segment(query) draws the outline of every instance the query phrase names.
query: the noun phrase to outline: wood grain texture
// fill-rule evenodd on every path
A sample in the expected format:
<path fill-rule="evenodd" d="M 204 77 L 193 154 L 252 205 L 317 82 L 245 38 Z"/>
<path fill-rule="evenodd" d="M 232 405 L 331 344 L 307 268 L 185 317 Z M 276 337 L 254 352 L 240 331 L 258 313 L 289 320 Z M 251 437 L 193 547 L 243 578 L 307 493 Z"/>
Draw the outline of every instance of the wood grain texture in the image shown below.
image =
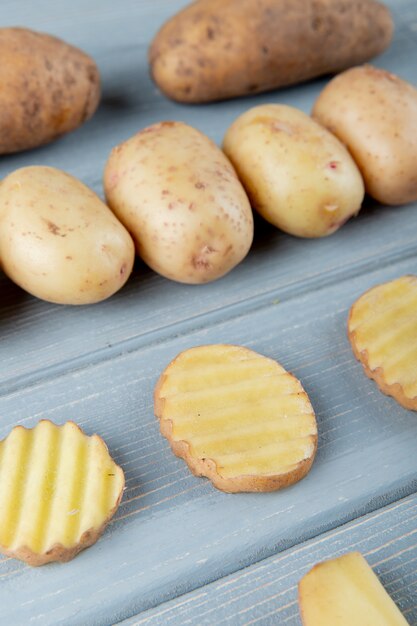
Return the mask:
<path fill-rule="evenodd" d="M 89 433 L 98 431 L 107 442 L 113 458 L 125 470 L 127 490 L 114 522 L 98 544 L 61 569 L 53 566 L 35 573 L 9 559 L 0 561 L 0 620 L 49 624 L 68 623 L 74 603 L 81 605 L 73 623 L 91 624 L 111 623 L 228 574 L 283 549 L 299 543 L 417 490 L 417 459 L 415 455 L 417 424 L 414 414 L 404 410 L 383 394 L 365 377 L 348 344 L 345 328 L 349 304 L 368 286 L 391 276 L 408 273 L 414 261 L 406 260 L 369 274 L 290 299 L 173 338 L 2 396 L 0 405 L 2 437 L 15 422 L 30 426 L 42 417 L 60 422 L 72 417 Z M 318 455 L 309 476 L 292 488 L 273 494 L 228 495 L 215 492 L 207 481 L 193 477 L 183 462 L 173 456 L 167 443 L 160 437 L 152 409 L 152 389 L 162 369 L 179 351 L 196 344 L 227 341 L 244 344 L 279 361 L 300 379 L 316 411 L 319 430 Z M 12 606 L 5 600 L 19 584 L 19 600 Z"/>
<path fill-rule="evenodd" d="M 230 307 L 255 306 L 259 298 L 277 298 L 283 289 L 313 289 L 319 284 L 338 280 L 341 275 L 357 274 L 390 262 L 400 256 L 417 254 L 417 245 L 414 235 L 417 224 L 415 206 L 384 208 L 369 200 L 359 216 L 331 237 L 313 241 L 300 240 L 283 234 L 258 219 L 254 247 L 245 262 L 223 279 L 209 285 L 193 287 L 176 284 L 157 276 L 139 263 L 128 285 L 116 296 L 98 305 L 80 308 L 64 308 L 36 300 L 16 287 L 6 278 L 0 278 L 1 307 L 0 312 L 0 330 L 4 356 L 0 363 L 0 389 L 16 388 L 49 375 L 51 368 L 63 370 L 73 368 L 77 359 L 90 362 L 152 341 L 156 335 L 171 336 L 175 333 L 174 325 L 215 313 L 227 315 Z M 2 14 L 5 26 L 24 22 L 29 27 L 46 30 L 83 48 L 95 58 L 102 74 L 103 98 L 97 114 L 81 129 L 44 148 L 11 156 L 0 161 L 0 179 L 15 168 L 32 164 L 57 166 L 78 177 L 102 196 L 102 169 L 112 147 L 147 125 L 163 119 L 178 119 L 194 125 L 219 143 L 232 120 L 250 106 L 272 101 L 295 105 L 308 113 L 325 80 L 315 81 L 289 89 L 212 106 L 197 107 L 177 105 L 160 95 L 148 76 L 146 53 L 148 43 L 164 19 L 186 3 L 178 1 L 160 0 L 155 3 L 126 1 L 118 7 L 108 0 L 84 3 L 80 0 L 55 3 L 50 0 L 40 0 L 35 10 L 27 0 L 5 3 Z M 409 61 L 416 46 L 417 10 L 411 0 L 398 0 L 392 2 L 397 28 L 393 46 L 375 62 L 400 74 L 417 85 L 417 67 Z"/>
<path fill-rule="evenodd" d="M 290 549 L 193 592 L 122 622 L 119 626 L 156 626 L 232 624 L 237 626 L 285 624 L 289 626 L 300 626 L 298 603 L 297 586 L 302 576 L 318 562 L 340 556 L 348 551 L 357 550 L 363 554 L 411 626 L 417 624 L 417 496 L 415 495 L 340 527 L 315 539 Z"/>
<path fill-rule="evenodd" d="M 380 393 L 372 381 L 367 380 L 352 354 L 346 336 L 346 316 L 351 303 L 365 290 L 373 285 L 416 270 L 416 205 L 384 209 L 369 200 L 359 217 L 329 238 L 309 242 L 289 237 L 258 221 L 255 245 L 245 262 L 222 280 L 200 287 L 178 285 L 156 276 L 139 262 L 132 278 L 120 293 L 100 305 L 79 308 L 61 307 L 36 300 L 0 277 L 0 439 L 17 423 L 32 427 L 42 417 L 61 423 L 73 418 L 89 434 L 99 432 L 126 473 L 126 491 L 118 514 L 100 542 L 66 566 L 52 565 L 36 571 L 8 558 L 0 559 L 0 624 L 64 624 L 88 626 L 110 624 L 223 577 L 417 490 L 416 419 Z M 297 485 L 278 494 L 232 496 L 215 492 L 206 480 L 194 478 L 161 437 L 153 414 L 152 391 L 160 372 L 179 351 L 200 343 L 225 341 L 245 345 L 278 360 L 300 378 L 313 403 L 319 422 L 318 456 L 309 476 Z M 0 178 L 18 167 L 32 164 L 57 166 L 78 177 L 100 194 L 103 167 L 111 148 L 144 126 L 163 119 L 179 119 L 197 127 L 219 143 L 232 120 L 250 106 L 274 100 L 309 110 L 325 79 L 266 95 L 205 107 L 179 106 L 163 98 L 149 80 L 145 49 L 163 20 L 187 3 L 183 0 L 126 0 L 116 4 L 110 0 L 63 0 L 57 3 L 52 0 L 5 0 L 2 4 L 2 25 L 21 25 L 49 32 L 81 47 L 95 58 L 103 78 L 103 100 L 96 116 L 83 127 L 50 146 L 0 160 Z M 414 0 L 390 0 L 397 28 L 393 46 L 375 62 L 417 85 L 417 7 Z M 413 589 L 413 561 L 400 573 L 406 593 Z M 341 534 L 340 550 L 350 546 Z M 238 600 L 242 612 L 247 606 L 244 597 Z M 288 557 L 297 571 L 297 557 Z"/>

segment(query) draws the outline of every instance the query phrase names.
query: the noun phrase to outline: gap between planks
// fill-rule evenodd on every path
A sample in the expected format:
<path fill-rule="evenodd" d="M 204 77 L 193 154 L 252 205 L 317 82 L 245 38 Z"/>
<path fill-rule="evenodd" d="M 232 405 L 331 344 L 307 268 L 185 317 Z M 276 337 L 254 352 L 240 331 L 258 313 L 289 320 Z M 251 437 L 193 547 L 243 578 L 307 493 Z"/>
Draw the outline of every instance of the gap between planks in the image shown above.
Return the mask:
<path fill-rule="evenodd" d="M 180 337 L 203 328 L 210 328 L 224 322 L 239 318 L 274 305 L 273 300 L 279 296 L 279 302 L 287 302 L 314 292 L 318 292 L 339 283 L 346 282 L 363 274 L 389 267 L 414 257 L 417 253 L 417 244 L 412 244 L 402 249 L 393 251 L 382 258 L 379 254 L 352 264 L 348 268 L 338 267 L 323 274 L 321 273 L 256 295 L 235 303 L 170 324 L 156 330 L 151 330 L 139 336 L 117 342 L 109 346 L 97 349 L 59 363 L 24 374 L 0 383 L 0 397 L 10 395 L 24 388 L 29 388 L 47 380 L 55 379 L 74 372 L 86 369 L 99 363 L 104 363 L 124 355 L 168 341 L 175 337 Z"/>

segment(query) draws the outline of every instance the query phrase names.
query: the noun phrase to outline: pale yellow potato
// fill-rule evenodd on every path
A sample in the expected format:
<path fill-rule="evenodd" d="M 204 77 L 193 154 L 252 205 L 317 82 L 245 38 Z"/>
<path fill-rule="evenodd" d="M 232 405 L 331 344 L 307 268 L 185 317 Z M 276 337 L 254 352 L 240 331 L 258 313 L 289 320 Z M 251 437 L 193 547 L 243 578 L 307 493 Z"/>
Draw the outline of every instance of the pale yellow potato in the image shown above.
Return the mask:
<path fill-rule="evenodd" d="M 4 272 L 16 283 L 30 293 L 42 299 L 61 304 L 90 304 L 107 298 L 121 288 L 131 273 L 134 260 L 134 244 L 129 234 L 99 197 L 77 179 L 55 168 L 39 166 L 33 166 L 17 170 L 5 178 L 0 186 L 0 259 Z"/>
<path fill-rule="evenodd" d="M 313 117 L 332 132 L 346 145 L 356 162 L 364 178 L 367 192 L 381 203 L 395 205 L 411 202 L 417 199 L 417 89 L 410 84 L 385 70 L 366 65 L 344 72 L 332 80 L 321 93 L 313 108 Z"/>
<path fill-rule="evenodd" d="M 179 122 L 162 122 L 146 128 L 113 150 L 107 162 L 104 177 L 104 186 L 108 204 L 133 236 L 138 253 L 150 267 L 167 278 L 185 283 L 206 283 L 225 275 L 246 256 L 253 240 L 253 216 L 247 196 L 230 162 L 216 145 L 198 130 Z"/>
<path fill-rule="evenodd" d="M 287 233 L 302 237 L 321 237 L 333 233 L 352 216 L 359 212 L 364 195 L 364 185 L 360 172 L 346 149 L 336 138 L 300 110 L 284 105 L 270 104 L 252 108 L 237 119 L 227 131 L 223 147 L 234 166 L 249 196 L 253 207 L 267 220 Z"/>

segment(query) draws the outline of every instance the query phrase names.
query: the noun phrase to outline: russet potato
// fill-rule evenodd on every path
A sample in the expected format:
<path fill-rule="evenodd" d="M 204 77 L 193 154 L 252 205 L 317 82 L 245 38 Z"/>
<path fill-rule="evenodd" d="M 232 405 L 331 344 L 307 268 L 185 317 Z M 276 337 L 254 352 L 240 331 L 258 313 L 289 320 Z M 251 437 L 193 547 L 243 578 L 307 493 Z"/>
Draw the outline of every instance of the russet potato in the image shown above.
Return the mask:
<path fill-rule="evenodd" d="M 105 169 L 104 184 L 107 201 L 112 210 L 133 236 L 138 253 L 152 269 L 170 279 L 186 283 L 205 283 L 221 277 L 228 272 L 246 256 L 253 240 L 253 216 L 247 196 L 230 162 L 218 147 L 199 131 L 181 122 L 162 122 L 146 128 L 112 150 Z"/>
<path fill-rule="evenodd" d="M 320 75 L 339 72 L 347 68 L 366 62 L 383 51 L 391 42 L 393 23 L 389 11 L 383 4 L 373 0 L 198 0 L 191 3 L 164 24 L 152 42 L 149 53 L 151 73 L 156 83 L 167 96 L 175 100 L 194 103 L 211 101 L 256 93 L 304 81 Z"/>
<path fill-rule="evenodd" d="M 0 82 L 1 86 L 0 101 L 0 154 L 11 153 L 36 147 L 50 142 L 64 134 L 74 130 L 91 117 L 98 106 L 100 95 L 100 80 L 98 68 L 92 58 L 80 50 L 55 37 L 23 28 L 0 28 Z"/>
<path fill-rule="evenodd" d="M 134 246 L 130 235 L 110 210 L 96 194 L 75 178 L 55 168 L 39 166 L 33 166 L 17 170 L 6 177 L 0 185 L 0 263 L 5 273 L 16 283 L 31 294 L 48 301 L 61 304 L 90 304 L 107 298 L 122 287 L 130 275 L 134 260 Z"/>

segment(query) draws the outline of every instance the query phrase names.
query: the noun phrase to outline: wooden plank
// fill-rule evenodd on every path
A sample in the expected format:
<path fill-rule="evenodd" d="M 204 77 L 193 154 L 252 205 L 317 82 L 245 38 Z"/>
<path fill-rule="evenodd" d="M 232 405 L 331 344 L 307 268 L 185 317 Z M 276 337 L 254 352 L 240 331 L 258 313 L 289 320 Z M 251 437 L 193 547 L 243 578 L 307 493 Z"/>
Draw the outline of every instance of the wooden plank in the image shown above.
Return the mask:
<path fill-rule="evenodd" d="M 127 473 L 127 490 L 119 513 L 100 543 L 65 566 L 53 565 L 36 571 L 10 559 L 0 559 L 0 624 L 110 624 L 210 582 L 414 491 L 417 484 L 417 462 L 414 452 L 416 417 L 380 394 L 354 361 L 344 333 L 348 306 L 365 289 L 375 283 L 415 269 L 417 207 L 381 208 L 370 201 L 357 219 L 329 238 L 318 241 L 296 240 L 258 222 L 255 246 L 247 260 L 225 279 L 200 288 L 176 285 L 154 275 L 139 264 L 131 281 L 121 293 L 97 307 L 60 307 L 37 301 L 0 277 L 0 438 L 16 423 L 32 425 L 43 416 L 59 422 L 75 418 L 89 433 L 100 432 Z M 161 370 L 180 349 L 211 340 L 242 343 L 276 358 L 302 378 L 317 410 L 320 429 L 319 453 L 311 475 L 300 484 L 279 494 L 230 496 L 214 491 L 206 481 L 193 478 L 181 461 L 173 457 L 152 416 L 152 388 Z M 126 0 L 116 4 L 111 0 L 37 0 L 3 0 L 2 25 L 21 24 L 49 32 L 82 47 L 96 58 L 103 76 L 103 101 L 97 114 L 85 127 L 47 147 L 0 160 L 0 178 L 17 167 L 36 163 L 60 167 L 82 179 L 100 194 L 103 165 L 111 148 L 147 124 L 163 119 L 180 119 L 198 127 L 219 143 L 229 123 L 249 106 L 275 100 L 309 110 L 325 79 L 253 98 L 202 107 L 181 106 L 168 101 L 155 89 L 148 76 L 146 47 L 164 18 L 186 4 L 186 0 Z M 390 0 L 398 26 L 393 46 L 375 62 L 417 84 L 416 50 L 417 10 L 414 0 Z M 412 565 L 405 565 L 406 577 L 413 573 Z"/>
<path fill-rule="evenodd" d="M 337 557 L 349 551 L 359 551 L 364 555 L 411 626 L 417 625 L 417 494 L 398 502 L 297 546 L 215 582 L 122 622 L 119 626 L 156 626 L 232 624 L 236 626 L 265 625 L 275 625 L 300 626 L 298 602 L 297 585 L 302 576 L 315 564 L 324 560 Z"/>
<path fill-rule="evenodd" d="M 75 607 L 80 624 L 113 623 L 241 568 L 417 490 L 417 458 L 415 454 L 416 416 L 381 394 L 365 376 L 352 354 L 345 333 L 347 310 L 353 300 L 370 285 L 411 271 L 415 262 L 409 259 L 378 271 L 260 308 L 254 312 L 242 315 L 83 369 L 46 381 L 0 398 L 0 436 L 4 436 L 14 423 L 33 425 L 41 416 L 60 422 L 72 417 L 89 432 L 99 431 L 126 472 L 127 490 L 115 522 L 100 543 L 66 565 L 33 570 L 11 560 L 0 560 L 0 620 L 47 625 L 68 622 Z M 318 415 L 320 439 L 317 459 L 309 476 L 294 487 L 278 493 L 231 496 L 215 491 L 207 481 L 192 477 L 182 461 L 173 457 L 166 442 L 160 436 L 152 411 L 152 390 L 160 371 L 175 354 L 188 346 L 225 341 L 244 344 L 277 359 L 302 379 Z M 12 604 L 7 600 L 19 587 L 19 599 Z"/>
<path fill-rule="evenodd" d="M 327 239 L 308 241 L 289 237 L 258 221 L 255 245 L 247 259 L 227 277 L 210 285 L 200 286 L 183 286 L 156 276 L 140 264 L 124 290 L 106 302 L 90 307 L 61 307 L 42 302 L 27 295 L 5 278 L 0 279 L 1 306 L 0 321 L 2 356 L 0 363 L 0 390 L 11 391 L 47 376 L 54 367 L 63 370 L 77 367 L 77 360 L 93 362 L 151 342 L 184 331 L 184 325 L 208 323 L 212 313 L 228 315 L 231 307 L 257 307 L 257 299 L 278 298 L 287 290 L 315 288 L 342 275 L 355 275 L 391 262 L 400 256 L 414 255 L 417 250 L 414 234 L 417 228 L 417 213 L 415 206 L 382 208 L 369 201 L 358 218 Z M 158 92 L 149 79 L 145 52 L 152 35 L 167 16 L 183 5 L 184 1 L 160 0 L 153 2 L 128 0 L 119 6 L 108 0 L 85 3 L 81 0 L 56 3 L 50 0 L 33 3 L 22 0 L 2 5 L 3 25 L 21 23 L 23 16 L 26 25 L 51 32 L 84 48 L 96 58 L 103 75 L 103 101 L 97 114 L 88 124 L 74 133 L 42 149 L 9 156 L 0 162 L 0 179 L 15 168 L 34 163 L 57 166 L 75 174 L 102 195 L 101 175 L 105 161 L 112 147 L 141 128 L 160 119 L 181 119 L 197 126 L 219 143 L 229 123 L 249 106 L 275 100 L 309 111 L 314 100 L 325 81 L 320 80 L 275 93 L 203 107 L 182 106 L 169 101 Z M 377 60 L 379 64 L 402 73 L 410 81 L 417 83 L 417 66 L 409 61 L 416 46 L 417 6 L 409 0 L 392 2 L 398 28 L 393 46 Z"/>

